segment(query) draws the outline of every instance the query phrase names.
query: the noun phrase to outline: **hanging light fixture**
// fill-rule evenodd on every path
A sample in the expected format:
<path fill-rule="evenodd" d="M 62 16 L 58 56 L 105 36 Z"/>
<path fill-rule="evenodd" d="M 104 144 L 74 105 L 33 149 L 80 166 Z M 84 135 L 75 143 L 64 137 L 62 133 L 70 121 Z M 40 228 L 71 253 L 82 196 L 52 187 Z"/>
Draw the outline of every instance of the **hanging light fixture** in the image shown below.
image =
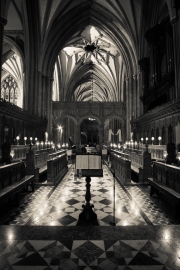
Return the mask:
<path fill-rule="evenodd" d="M 93 72 L 92 72 L 91 85 L 91 100 L 93 103 Z"/>

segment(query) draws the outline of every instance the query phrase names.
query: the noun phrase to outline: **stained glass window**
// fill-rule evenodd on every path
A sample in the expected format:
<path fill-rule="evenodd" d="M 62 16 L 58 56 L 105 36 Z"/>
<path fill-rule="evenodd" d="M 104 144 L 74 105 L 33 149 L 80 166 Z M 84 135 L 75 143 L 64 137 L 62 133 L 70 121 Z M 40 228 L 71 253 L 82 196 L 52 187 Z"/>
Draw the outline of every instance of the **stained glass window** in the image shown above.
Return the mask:
<path fill-rule="evenodd" d="M 9 76 L 2 82 L 1 87 L 1 98 L 16 105 L 17 105 L 18 91 L 18 85 L 17 83 L 12 76 Z"/>

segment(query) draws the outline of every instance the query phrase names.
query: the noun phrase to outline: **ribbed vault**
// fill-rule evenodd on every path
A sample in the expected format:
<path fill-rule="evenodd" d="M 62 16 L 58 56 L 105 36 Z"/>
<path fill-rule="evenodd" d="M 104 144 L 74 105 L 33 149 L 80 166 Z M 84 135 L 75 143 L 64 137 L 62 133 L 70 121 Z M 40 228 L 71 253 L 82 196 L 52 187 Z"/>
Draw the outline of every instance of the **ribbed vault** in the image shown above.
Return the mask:
<path fill-rule="evenodd" d="M 141 89 L 138 87 L 137 91 L 133 91 L 133 75 L 138 74 L 140 68 L 138 64 L 138 60 L 144 57 L 148 57 L 149 52 L 147 43 L 144 39 L 144 33 L 151 27 L 168 14 L 173 19 L 174 13 L 173 1 L 169 0 L 159 0 L 157 1 L 147 0 L 46 0 L 28 1 L 30 0 L 10 0 L 4 1 L 7 5 L 6 10 L 2 15 L 7 18 L 7 23 L 4 28 L 5 32 L 3 51 L 3 64 L 15 53 L 21 56 L 25 81 L 23 102 L 24 108 L 28 109 L 39 116 L 45 113 L 51 116 L 52 112 L 51 96 L 53 100 L 62 101 L 92 101 L 92 87 L 93 89 L 93 101 L 125 101 L 129 103 L 130 115 L 132 114 L 130 100 L 131 96 L 136 99 L 139 99 Z M 95 28 L 96 34 L 92 37 L 91 27 Z M 7 72 L 4 68 L 2 72 L 3 78 Z M 67 48 L 73 48 L 71 54 Z M 52 88 L 52 78 L 54 79 Z M 49 129 L 51 124 L 49 121 Z"/>
<path fill-rule="evenodd" d="M 130 25 L 126 23 L 127 19 L 119 3 L 118 4 L 113 1 L 113 6 L 108 0 L 106 4 L 101 1 L 95 1 L 90 6 L 88 1 L 78 1 L 79 3 L 71 9 L 61 9 L 59 6 L 59 13 L 55 15 L 60 24 L 51 24 L 45 38 L 47 46 L 44 49 L 45 58 L 43 63 L 45 69 L 48 62 L 48 69 L 51 63 L 55 62 L 53 92 L 53 100 L 59 101 L 71 100 L 88 101 L 92 100 L 93 94 L 93 101 L 125 101 L 125 86 L 124 84 L 125 78 L 133 74 L 137 68 L 136 39 Z M 61 38 L 59 39 L 58 32 L 61 32 Z M 69 16 L 71 19 L 71 26 L 69 23 Z M 53 73 L 54 64 L 51 68 Z M 59 25 L 63 25 L 60 30 Z M 51 42 L 51 51 L 49 45 Z M 51 54 L 51 60 L 49 57 Z"/>

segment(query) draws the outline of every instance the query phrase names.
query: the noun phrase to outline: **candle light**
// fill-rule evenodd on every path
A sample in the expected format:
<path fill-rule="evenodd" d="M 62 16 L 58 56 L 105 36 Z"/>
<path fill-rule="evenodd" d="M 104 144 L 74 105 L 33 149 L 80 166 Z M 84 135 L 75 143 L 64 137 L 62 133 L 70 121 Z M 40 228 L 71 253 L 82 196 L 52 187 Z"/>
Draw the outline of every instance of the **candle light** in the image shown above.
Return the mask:
<path fill-rule="evenodd" d="M 19 145 L 19 141 L 20 137 L 18 135 L 16 138 L 17 142 L 17 145 Z"/>
<path fill-rule="evenodd" d="M 158 138 L 159 142 L 159 146 L 160 144 L 160 142 L 162 138 L 161 137 L 160 135 Z"/>
<path fill-rule="evenodd" d="M 26 143 L 27 137 L 24 137 L 24 143 L 26 146 Z"/>
<path fill-rule="evenodd" d="M 154 137 L 151 138 L 152 142 L 152 146 L 153 145 Z"/>

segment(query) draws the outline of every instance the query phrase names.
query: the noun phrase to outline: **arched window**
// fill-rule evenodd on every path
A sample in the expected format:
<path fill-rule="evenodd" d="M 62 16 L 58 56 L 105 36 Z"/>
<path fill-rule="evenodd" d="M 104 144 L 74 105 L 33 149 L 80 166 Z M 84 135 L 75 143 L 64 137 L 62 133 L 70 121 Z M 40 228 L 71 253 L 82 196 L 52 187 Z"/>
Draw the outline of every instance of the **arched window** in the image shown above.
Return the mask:
<path fill-rule="evenodd" d="M 17 105 L 18 91 L 18 85 L 17 83 L 11 75 L 9 76 L 2 82 L 1 87 L 1 98 L 16 105 Z"/>

